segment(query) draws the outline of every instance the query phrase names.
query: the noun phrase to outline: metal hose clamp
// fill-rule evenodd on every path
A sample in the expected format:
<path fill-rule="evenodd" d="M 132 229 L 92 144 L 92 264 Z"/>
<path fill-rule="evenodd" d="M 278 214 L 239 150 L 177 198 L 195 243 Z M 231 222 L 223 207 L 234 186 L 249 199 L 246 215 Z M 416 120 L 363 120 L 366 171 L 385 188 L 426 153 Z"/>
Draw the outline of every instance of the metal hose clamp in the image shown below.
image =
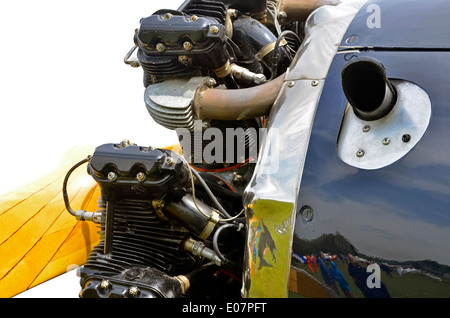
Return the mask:
<path fill-rule="evenodd" d="M 199 237 L 204 240 L 207 239 L 214 229 L 216 225 L 219 221 L 220 219 L 220 215 L 218 211 L 214 209 L 212 209 L 210 217 L 208 222 L 206 226 L 203 230 Z"/>

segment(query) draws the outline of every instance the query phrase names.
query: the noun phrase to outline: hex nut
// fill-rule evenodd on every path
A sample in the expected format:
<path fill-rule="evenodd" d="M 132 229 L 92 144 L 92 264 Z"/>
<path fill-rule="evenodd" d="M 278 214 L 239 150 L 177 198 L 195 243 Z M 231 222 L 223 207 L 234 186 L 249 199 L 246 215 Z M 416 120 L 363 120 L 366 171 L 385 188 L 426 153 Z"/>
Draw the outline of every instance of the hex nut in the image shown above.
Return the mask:
<path fill-rule="evenodd" d="M 186 41 L 183 43 L 183 47 L 186 51 L 190 51 L 192 48 L 192 43 L 188 41 Z"/>
<path fill-rule="evenodd" d="M 219 33 L 219 28 L 216 26 L 211 26 L 210 28 L 210 32 L 215 35 Z"/>
<path fill-rule="evenodd" d="M 128 294 L 133 297 L 138 295 L 140 291 L 138 287 L 134 286 L 130 287 L 128 290 Z"/>
<path fill-rule="evenodd" d="M 165 51 L 166 48 L 164 44 L 162 43 L 157 43 L 156 46 L 156 50 L 161 53 Z"/>

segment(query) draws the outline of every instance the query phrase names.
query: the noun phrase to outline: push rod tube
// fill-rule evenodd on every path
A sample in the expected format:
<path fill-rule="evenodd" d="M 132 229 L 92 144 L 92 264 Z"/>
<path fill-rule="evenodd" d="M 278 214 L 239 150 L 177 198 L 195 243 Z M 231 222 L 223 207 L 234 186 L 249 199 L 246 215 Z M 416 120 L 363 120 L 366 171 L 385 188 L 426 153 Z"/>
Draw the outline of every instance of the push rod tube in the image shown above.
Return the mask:
<path fill-rule="evenodd" d="M 285 77 L 285 73 L 272 80 L 261 85 L 248 88 L 238 89 L 211 89 L 204 85 L 200 86 L 197 90 L 194 99 L 194 111 L 197 119 L 205 120 L 209 119 L 224 120 L 244 120 L 266 115 L 270 110 L 280 91 Z"/>

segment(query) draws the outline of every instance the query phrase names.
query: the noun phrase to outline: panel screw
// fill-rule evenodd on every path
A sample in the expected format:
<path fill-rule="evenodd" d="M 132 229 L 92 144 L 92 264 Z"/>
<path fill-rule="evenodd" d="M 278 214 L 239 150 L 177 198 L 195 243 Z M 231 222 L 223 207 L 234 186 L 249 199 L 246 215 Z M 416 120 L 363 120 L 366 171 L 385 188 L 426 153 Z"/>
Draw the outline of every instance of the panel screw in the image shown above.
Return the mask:
<path fill-rule="evenodd" d="M 300 213 L 303 221 L 308 223 L 312 221 L 314 216 L 314 212 L 311 206 L 306 205 L 301 208 Z"/>
<path fill-rule="evenodd" d="M 363 132 L 369 132 L 371 128 L 369 125 L 364 125 L 363 130 Z"/>
<path fill-rule="evenodd" d="M 114 172 L 109 172 L 107 176 L 108 180 L 111 182 L 115 181 L 117 178 L 117 174 Z"/>
<path fill-rule="evenodd" d="M 194 15 L 192 15 L 190 19 L 191 22 L 192 20 L 192 22 L 198 19 L 198 16 Z"/>
<path fill-rule="evenodd" d="M 319 81 L 317 80 L 313 80 L 311 83 L 312 86 L 314 87 L 318 85 L 319 83 Z"/>
<path fill-rule="evenodd" d="M 133 297 L 138 295 L 139 291 L 138 287 L 134 286 L 133 286 L 131 287 L 130 287 L 128 291 L 129 295 Z"/>
<path fill-rule="evenodd" d="M 190 51 L 192 49 L 192 45 L 189 41 L 185 41 L 183 44 L 183 48 L 188 51 Z"/>
<path fill-rule="evenodd" d="M 175 162 L 173 158 L 169 157 L 166 159 L 166 165 L 169 166 L 173 166 Z"/>
<path fill-rule="evenodd" d="M 157 43 L 156 48 L 157 51 L 161 53 L 162 52 L 164 52 L 166 48 L 164 44 L 162 43 Z"/>
<path fill-rule="evenodd" d="M 364 151 L 360 149 L 361 150 L 358 150 L 356 154 L 358 158 L 359 157 L 363 157 L 365 153 Z"/>
<path fill-rule="evenodd" d="M 404 134 L 402 137 L 402 141 L 406 143 L 410 141 L 411 140 L 411 136 L 408 134 Z"/>
<path fill-rule="evenodd" d="M 210 32 L 215 35 L 219 33 L 219 28 L 216 26 L 211 26 L 210 28 Z"/>
<path fill-rule="evenodd" d="M 389 145 L 390 143 L 390 138 L 386 137 L 387 138 L 384 138 L 382 142 L 384 146 L 385 145 Z"/>
<path fill-rule="evenodd" d="M 104 289 L 108 289 L 111 285 L 109 281 L 107 280 L 102 280 L 101 284 L 100 285 L 101 288 Z"/>
<path fill-rule="evenodd" d="M 140 182 L 141 182 L 145 181 L 146 177 L 145 173 L 141 172 L 139 172 L 138 174 L 137 172 L 136 179 Z"/>
<path fill-rule="evenodd" d="M 288 85 L 289 87 L 293 87 L 295 84 L 295 82 L 294 81 L 290 81 Z"/>

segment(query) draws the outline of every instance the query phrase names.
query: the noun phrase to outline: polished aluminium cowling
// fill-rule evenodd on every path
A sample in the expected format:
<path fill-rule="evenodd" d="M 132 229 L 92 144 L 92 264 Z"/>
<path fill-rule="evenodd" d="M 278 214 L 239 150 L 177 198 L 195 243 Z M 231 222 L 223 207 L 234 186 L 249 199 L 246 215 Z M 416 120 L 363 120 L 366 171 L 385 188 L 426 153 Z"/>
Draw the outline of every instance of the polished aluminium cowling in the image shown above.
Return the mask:
<path fill-rule="evenodd" d="M 247 259 L 242 293 L 244 297 L 287 297 L 291 258 L 290 260 L 297 207 L 297 198 L 314 117 L 319 101 L 329 66 L 336 53 L 337 47 L 354 16 L 358 11 L 358 7 L 350 6 L 323 6 L 316 11 L 307 20 L 306 37 L 291 66 L 286 75 L 281 91 L 270 112 L 267 137 L 260 153 L 253 178 L 246 190 L 244 202 L 247 209 L 248 223 L 247 245 L 245 250 Z M 271 252 L 264 253 L 265 248 Z"/>

